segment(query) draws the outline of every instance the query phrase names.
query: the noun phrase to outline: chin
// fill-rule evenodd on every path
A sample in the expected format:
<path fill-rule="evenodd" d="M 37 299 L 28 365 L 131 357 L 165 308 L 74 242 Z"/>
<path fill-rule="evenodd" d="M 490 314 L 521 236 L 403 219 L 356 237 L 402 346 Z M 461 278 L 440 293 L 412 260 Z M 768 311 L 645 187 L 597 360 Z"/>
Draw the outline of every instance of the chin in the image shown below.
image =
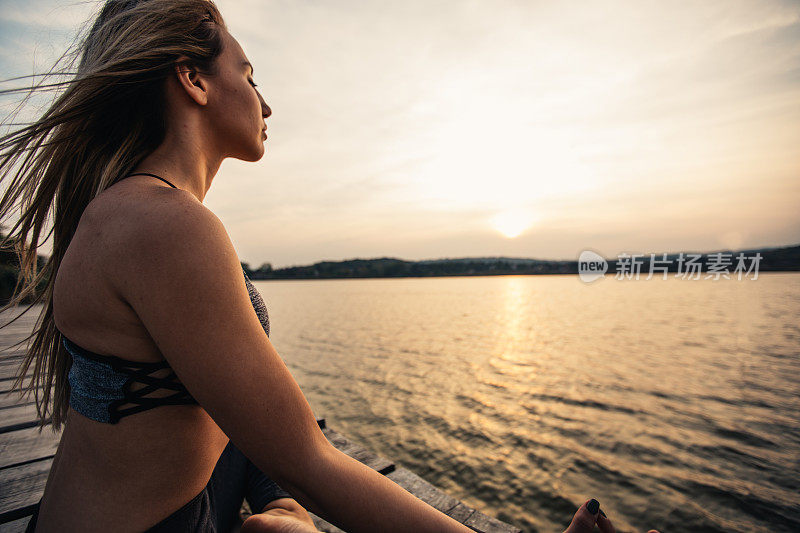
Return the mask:
<path fill-rule="evenodd" d="M 265 152 L 265 148 L 263 143 L 258 143 L 260 144 L 247 151 L 239 154 L 234 158 L 244 161 L 251 162 L 255 162 L 260 160 L 263 156 Z"/>

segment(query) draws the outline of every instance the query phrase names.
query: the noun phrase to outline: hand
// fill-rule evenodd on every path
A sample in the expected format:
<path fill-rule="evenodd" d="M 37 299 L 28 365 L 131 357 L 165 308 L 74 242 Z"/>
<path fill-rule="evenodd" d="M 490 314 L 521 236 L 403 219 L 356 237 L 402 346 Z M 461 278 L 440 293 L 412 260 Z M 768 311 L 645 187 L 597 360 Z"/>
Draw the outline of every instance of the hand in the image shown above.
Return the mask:
<path fill-rule="evenodd" d="M 305 509 L 293 499 L 285 498 L 280 498 L 266 505 L 262 513 L 252 515 L 245 520 L 240 529 L 240 533 L 315 533 L 319 531 L 314 525 L 313 521 Z"/>
<path fill-rule="evenodd" d="M 564 533 L 591 533 L 594 529 L 595 523 L 602 533 L 617 533 L 611 522 L 605 514 L 599 507 L 599 501 L 592 499 L 582 505 L 576 512 L 570 524 Z M 657 530 L 651 529 L 647 533 L 659 533 Z"/>

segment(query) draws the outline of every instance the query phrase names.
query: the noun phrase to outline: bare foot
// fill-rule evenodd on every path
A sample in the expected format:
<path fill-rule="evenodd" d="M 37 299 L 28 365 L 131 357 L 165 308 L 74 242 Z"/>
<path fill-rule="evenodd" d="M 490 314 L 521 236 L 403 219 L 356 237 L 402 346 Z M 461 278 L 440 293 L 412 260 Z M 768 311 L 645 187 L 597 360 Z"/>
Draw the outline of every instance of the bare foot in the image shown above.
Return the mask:
<path fill-rule="evenodd" d="M 604 516 L 599 514 L 599 501 L 592 499 L 580 506 L 564 533 L 591 533 L 594 529 L 596 523 L 603 533 L 614 533 L 615 531 L 610 521 Z"/>
<path fill-rule="evenodd" d="M 615 533 L 616 531 L 613 525 L 607 516 L 599 507 L 599 501 L 592 499 L 583 504 L 576 512 L 570 524 L 564 533 L 591 533 L 596 525 L 602 533 Z M 659 533 L 657 530 L 651 529 L 647 533 Z"/>

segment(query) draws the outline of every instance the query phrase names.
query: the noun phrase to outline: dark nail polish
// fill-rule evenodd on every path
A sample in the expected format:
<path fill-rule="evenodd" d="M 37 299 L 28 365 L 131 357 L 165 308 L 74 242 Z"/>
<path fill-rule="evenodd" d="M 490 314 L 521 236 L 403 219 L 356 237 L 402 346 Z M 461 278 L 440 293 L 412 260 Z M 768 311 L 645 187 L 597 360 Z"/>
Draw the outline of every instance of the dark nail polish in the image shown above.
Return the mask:
<path fill-rule="evenodd" d="M 587 508 L 592 515 L 597 514 L 597 513 L 599 509 L 599 503 L 596 499 L 592 498 L 587 505 Z"/>
<path fill-rule="evenodd" d="M 602 516 L 607 518 L 606 514 L 601 510 L 599 510 L 599 512 Z"/>

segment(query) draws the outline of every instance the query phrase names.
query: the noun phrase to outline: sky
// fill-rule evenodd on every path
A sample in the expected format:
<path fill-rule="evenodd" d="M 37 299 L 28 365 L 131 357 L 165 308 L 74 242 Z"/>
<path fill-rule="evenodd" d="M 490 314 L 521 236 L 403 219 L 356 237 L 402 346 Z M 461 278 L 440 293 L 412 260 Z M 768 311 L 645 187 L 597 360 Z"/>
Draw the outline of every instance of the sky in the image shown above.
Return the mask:
<path fill-rule="evenodd" d="M 264 158 L 255 163 L 229 159 L 223 163 L 204 202 L 223 222 L 243 262 L 278 267 L 357 258 L 394 257 L 406 260 L 496 256 L 573 260 L 586 248 L 606 255 L 752 248 L 800 244 L 800 1 L 609 1 L 588 3 L 491 0 L 378 2 L 282 0 L 218 0 L 219 7 L 230 30 L 254 65 L 255 81 L 272 110 Z M 46 71 L 85 20 L 99 9 L 98 2 L 0 0 L 0 78 Z"/>

